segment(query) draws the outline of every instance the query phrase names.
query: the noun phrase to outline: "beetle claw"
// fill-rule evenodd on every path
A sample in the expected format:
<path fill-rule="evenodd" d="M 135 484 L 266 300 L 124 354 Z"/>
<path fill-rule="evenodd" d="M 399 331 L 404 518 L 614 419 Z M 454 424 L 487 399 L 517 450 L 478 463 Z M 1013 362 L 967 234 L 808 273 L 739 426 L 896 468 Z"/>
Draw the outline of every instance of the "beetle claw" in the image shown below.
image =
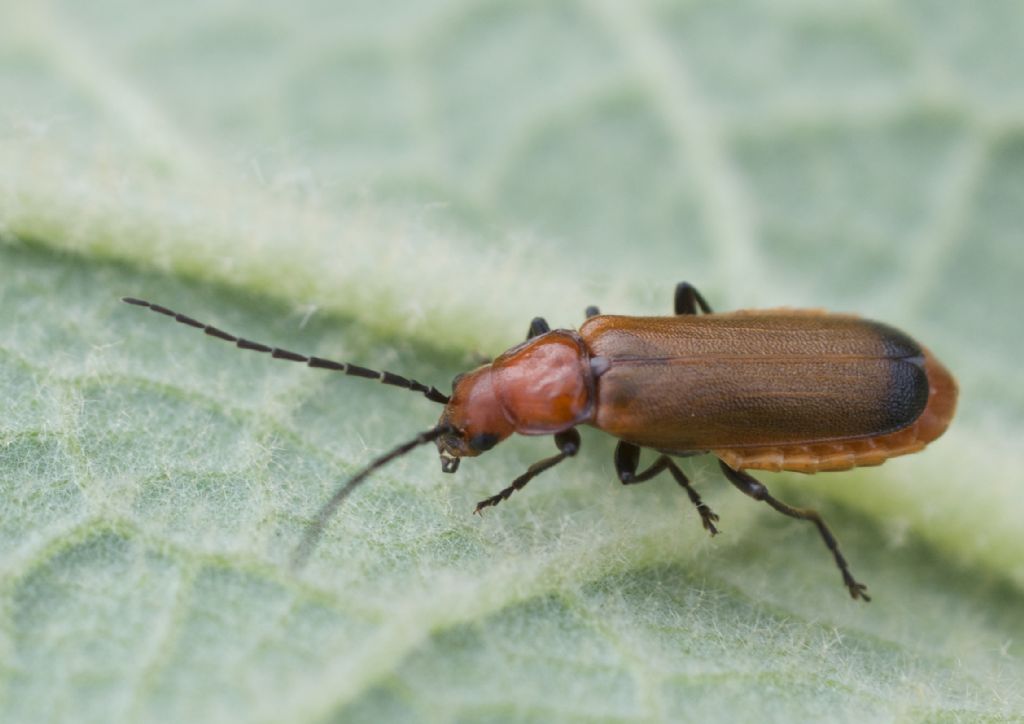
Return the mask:
<path fill-rule="evenodd" d="M 853 599 L 861 599 L 867 602 L 871 602 L 871 597 L 866 593 L 867 589 L 867 586 L 858 582 L 850 576 L 844 576 L 844 580 L 849 590 L 850 594 Z"/>
<path fill-rule="evenodd" d="M 843 569 L 843 579 L 853 599 L 861 599 L 866 602 L 870 602 L 871 598 L 867 593 L 867 586 L 855 580 L 851 574 L 847 571 Z"/>
<path fill-rule="evenodd" d="M 702 520 L 702 524 L 712 537 L 720 533 L 714 523 L 719 521 L 719 516 L 712 511 L 707 505 L 701 503 L 698 510 Z"/>
<path fill-rule="evenodd" d="M 504 498 L 499 494 L 478 502 L 472 514 L 482 516 L 482 511 L 487 508 L 496 505 Z"/>

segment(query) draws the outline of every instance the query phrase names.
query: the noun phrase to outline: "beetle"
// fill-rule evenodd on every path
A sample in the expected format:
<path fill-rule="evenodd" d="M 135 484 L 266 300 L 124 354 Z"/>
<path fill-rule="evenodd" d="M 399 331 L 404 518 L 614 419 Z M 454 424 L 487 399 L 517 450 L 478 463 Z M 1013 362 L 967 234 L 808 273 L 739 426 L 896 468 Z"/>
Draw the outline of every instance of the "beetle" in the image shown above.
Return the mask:
<path fill-rule="evenodd" d="M 438 424 L 377 458 L 340 486 L 314 517 L 292 559 L 295 568 L 304 565 L 328 522 L 343 500 L 375 470 L 422 444 L 436 444 L 444 473 L 455 473 L 462 458 L 479 456 L 513 434 L 552 435 L 559 453 L 535 463 L 504 489 L 476 504 L 476 513 L 504 501 L 538 475 L 580 451 L 579 425 L 591 425 L 619 439 L 614 455 L 615 470 L 622 485 L 643 483 L 666 471 L 687 494 L 709 535 L 717 535 L 719 517 L 707 506 L 673 458 L 708 453 L 717 457 L 723 474 L 738 490 L 787 516 L 813 523 L 834 559 L 851 597 L 870 602 L 866 586 L 854 578 L 830 528 L 817 511 L 792 507 L 775 498 L 748 470 L 826 472 L 879 464 L 892 457 L 918 451 L 944 433 L 954 415 L 958 391 L 954 378 L 928 350 L 892 326 L 850 315 L 803 309 L 745 310 L 715 314 L 696 288 L 684 281 L 676 286 L 673 317 L 605 316 L 590 306 L 580 330 L 552 329 L 542 317 L 531 320 L 526 340 L 488 363 L 454 378 L 450 397 L 431 386 L 397 374 L 300 354 L 241 338 L 154 303 L 126 296 L 125 303 L 148 308 L 241 348 L 418 392 L 444 406 Z M 651 448 L 659 455 L 646 469 L 639 471 L 640 449 Z"/>

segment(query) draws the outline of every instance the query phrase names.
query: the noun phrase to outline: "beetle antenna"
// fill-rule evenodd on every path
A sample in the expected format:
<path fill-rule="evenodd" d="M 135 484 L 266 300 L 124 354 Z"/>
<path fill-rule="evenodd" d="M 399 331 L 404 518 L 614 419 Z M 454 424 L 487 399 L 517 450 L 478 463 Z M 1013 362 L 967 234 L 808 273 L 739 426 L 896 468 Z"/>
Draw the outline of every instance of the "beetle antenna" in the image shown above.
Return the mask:
<path fill-rule="evenodd" d="M 233 335 L 157 304 L 131 297 L 123 297 L 122 301 L 131 305 L 140 306 L 169 317 L 182 324 L 200 329 L 206 334 L 234 344 L 240 348 L 269 354 L 274 358 L 303 363 L 312 368 L 319 368 L 340 372 L 347 375 L 377 380 L 384 384 L 403 388 L 422 393 L 429 400 L 447 405 L 449 397 L 433 387 L 391 372 L 368 369 L 357 365 L 329 360 L 314 356 L 307 356 L 279 348 L 266 345 Z"/>
<path fill-rule="evenodd" d="M 443 435 L 451 432 L 455 429 L 449 424 L 442 424 L 421 433 L 412 439 L 396 447 L 373 461 L 339 487 L 329 500 L 320 508 L 296 549 L 292 558 L 292 568 L 298 570 L 304 566 L 324 531 L 326 524 L 334 514 L 344 499 L 374 471 L 417 447 L 434 441 Z"/>

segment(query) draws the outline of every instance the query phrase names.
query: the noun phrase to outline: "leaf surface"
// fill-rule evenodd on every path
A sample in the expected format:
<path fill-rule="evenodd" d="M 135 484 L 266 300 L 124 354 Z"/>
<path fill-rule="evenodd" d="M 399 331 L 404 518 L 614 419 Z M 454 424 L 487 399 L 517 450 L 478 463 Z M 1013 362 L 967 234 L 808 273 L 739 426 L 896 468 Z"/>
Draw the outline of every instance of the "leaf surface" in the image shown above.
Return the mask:
<path fill-rule="evenodd" d="M 1024 536 L 1024 373 L 1019 319 L 1024 178 L 1021 6 L 920 0 L 864 6 L 793 3 L 316 3 L 244 7 L 229 3 L 178 3 L 144 11 L 120 0 L 0 8 L 0 266 L 0 718 L 4 721 L 750 720 L 991 720 L 1024 718 Z M 717 309 L 803 305 L 862 313 L 905 329 L 932 349 L 959 377 L 962 405 L 950 431 L 924 453 L 845 474 L 762 476 L 782 499 L 822 510 L 875 602 L 850 602 L 815 531 L 736 494 L 706 459 L 682 463 L 720 517 L 723 534 L 710 542 L 685 496 L 667 479 L 628 489 L 615 483 L 609 438 L 584 430 L 583 451 L 481 518 L 471 509 L 554 449 L 548 439 L 515 439 L 445 477 L 432 450 L 422 448 L 379 472 L 341 508 L 307 570 L 294 576 L 287 558 L 318 506 L 361 464 L 434 423 L 440 407 L 408 393 L 248 353 L 117 301 L 123 294 L 149 298 L 253 340 L 413 376 L 443 389 L 452 377 L 521 340 L 533 315 L 570 328 L 590 303 L 614 313 L 667 314 L 674 283 L 693 281 Z"/>

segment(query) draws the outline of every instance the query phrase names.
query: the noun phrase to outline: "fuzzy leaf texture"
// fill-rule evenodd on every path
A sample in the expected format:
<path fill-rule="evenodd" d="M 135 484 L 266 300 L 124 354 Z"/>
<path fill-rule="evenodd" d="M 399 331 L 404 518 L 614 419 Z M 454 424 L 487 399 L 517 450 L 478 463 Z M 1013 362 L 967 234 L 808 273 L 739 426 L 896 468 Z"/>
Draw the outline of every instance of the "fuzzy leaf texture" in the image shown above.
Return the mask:
<path fill-rule="evenodd" d="M 458 2 L 136 3 L 59 1 L 0 4 L 0 720 L 97 722 L 568 721 L 1018 720 L 1024 716 L 1024 446 L 1024 352 L 1020 325 L 1024 191 L 1024 5 L 1010 1 L 905 0 L 897 3 L 711 2 Z M 443 476 L 434 450 L 420 449 L 374 475 L 339 511 L 306 571 L 294 576 L 287 558 L 317 508 L 360 464 L 433 424 L 441 408 L 417 395 L 245 352 L 117 300 L 123 294 L 149 298 L 252 339 L 411 375 L 446 390 L 452 376 L 520 341 L 535 314 L 563 327 L 577 326 L 588 303 L 614 313 L 668 314 L 675 282 L 693 281 L 717 308 L 808 306 L 861 313 L 904 329 L 930 347 L 959 377 L 962 404 L 949 432 L 923 453 L 841 475 L 761 475 L 781 499 L 822 510 L 875 601 L 851 602 L 816 532 L 738 494 L 704 458 L 682 462 L 721 520 L 722 535 L 709 541 L 687 499 L 668 478 L 624 489 L 610 466 L 614 440 L 585 429 L 581 452 L 480 518 L 471 509 L 554 448 L 549 439 L 515 439 Z"/>

